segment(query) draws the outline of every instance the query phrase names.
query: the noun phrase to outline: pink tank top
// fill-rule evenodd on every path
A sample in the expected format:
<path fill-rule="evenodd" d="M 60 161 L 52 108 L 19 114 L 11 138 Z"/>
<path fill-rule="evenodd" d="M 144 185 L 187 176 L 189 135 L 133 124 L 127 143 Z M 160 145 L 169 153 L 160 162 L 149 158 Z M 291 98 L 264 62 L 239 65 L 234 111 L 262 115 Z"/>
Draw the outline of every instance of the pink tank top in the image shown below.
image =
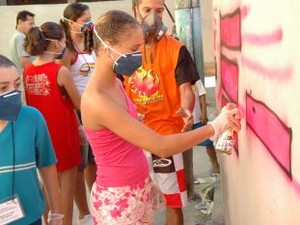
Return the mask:
<path fill-rule="evenodd" d="M 97 168 L 97 178 L 96 180 L 97 184 L 101 186 L 112 187 L 129 186 L 137 183 L 145 179 L 149 174 L 149 169 L 147 161 L 142 149 L 121 138 L 110 130 L 105 128 L 100 130 L 91 130 L 85 129 L 86 134 L 93 151 Z M 122 86 L 120 85 L 126 99 L 128 113 L 133 117 L 137 119 L 137 114 L 135 106 L 126 94 Z"/>

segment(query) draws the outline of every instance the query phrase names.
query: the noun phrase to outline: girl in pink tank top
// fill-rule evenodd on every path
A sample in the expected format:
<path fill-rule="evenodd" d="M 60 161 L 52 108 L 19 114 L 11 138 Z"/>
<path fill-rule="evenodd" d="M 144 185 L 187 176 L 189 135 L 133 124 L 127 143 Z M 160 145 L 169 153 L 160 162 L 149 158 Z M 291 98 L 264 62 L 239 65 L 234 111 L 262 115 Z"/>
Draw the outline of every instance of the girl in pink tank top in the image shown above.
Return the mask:
<path fill-rule="evenodd" d="M 210 124 L 199 129 L 179 134 L 165 135 L 160 135 L 138 121 L 137 113 L 133 104 L 126 95 L 120 82 L 115 76 L 120 75 L 131 76 L 142 64 L 142 54 L 138 49 L 144 42 L 144 35 L 138 22 L 130 15 L 121 11 L 113 10 L 105 13 L 98 20 L 94 29 L 94 35 L 95 51 L 97 55 L 94 72 L 90 79 L 82 96 L 81 108 L 83 125 L 94 154 L 97 167 L 97 177 L 91 193 L 91 207 L 94 224 L 113 225 L 137 225 L 153 223 L 153 197 L 157 195 L 160 203 L 162 200 L 161 196 L 154 187 L 150 178 L 147 161 L 142 149 L 146 149 L 152 153 L 161 157 L 167 157 L 188 149 L 214 135 L 218 136 L 222 132 L 227 129 L 239 130 L 240 126 L 238 120 L 234 115 L 238 115 L 237 109 L 233 106 L 224 109 L 219 117 Z M 143 80 L 148 74 L 141 74 L 140 85 L 144 85 Z"/>

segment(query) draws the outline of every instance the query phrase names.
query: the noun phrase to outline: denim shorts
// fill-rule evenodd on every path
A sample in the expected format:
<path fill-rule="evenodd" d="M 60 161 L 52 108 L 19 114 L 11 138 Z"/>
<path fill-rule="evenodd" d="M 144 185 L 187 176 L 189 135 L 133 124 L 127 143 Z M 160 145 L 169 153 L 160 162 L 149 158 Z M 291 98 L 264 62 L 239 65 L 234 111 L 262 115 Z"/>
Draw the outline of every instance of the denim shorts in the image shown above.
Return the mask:
<path fill-rule="evenodd" d="M 212 147 L 214 146 L 212 141 L 208 139 L 198 144 L 197 146 Z M 200 122 L 199 122 L 193 125 L 193 129 L 200 128 L 198 127 L 206 126 Z"/>

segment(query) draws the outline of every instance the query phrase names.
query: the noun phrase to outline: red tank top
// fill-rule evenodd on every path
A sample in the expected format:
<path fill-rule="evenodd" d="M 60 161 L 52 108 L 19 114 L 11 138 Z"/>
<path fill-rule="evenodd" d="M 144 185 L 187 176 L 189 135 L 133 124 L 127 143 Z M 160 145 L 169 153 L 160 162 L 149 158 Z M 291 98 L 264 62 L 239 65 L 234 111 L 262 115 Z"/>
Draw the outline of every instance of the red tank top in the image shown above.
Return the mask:
<path fill-rule="evenodd" d="M 36 108 L 42 113 L 46 121 L 51 138 L 58 161 L 57 166 L 58 171 L 68 170 L 80 164 L 80 160 L 78 124 L 71 100 L 67 96 L 62 94 L 61 87 L 58 86 L 57 81 L 57 74 L 62 65 L 57 64 L 53 62 L 51 62 L 39 66 L 29 65 L 25 68 L 23 78 L 24 83 L 26 100 L 27 104 Z"/>

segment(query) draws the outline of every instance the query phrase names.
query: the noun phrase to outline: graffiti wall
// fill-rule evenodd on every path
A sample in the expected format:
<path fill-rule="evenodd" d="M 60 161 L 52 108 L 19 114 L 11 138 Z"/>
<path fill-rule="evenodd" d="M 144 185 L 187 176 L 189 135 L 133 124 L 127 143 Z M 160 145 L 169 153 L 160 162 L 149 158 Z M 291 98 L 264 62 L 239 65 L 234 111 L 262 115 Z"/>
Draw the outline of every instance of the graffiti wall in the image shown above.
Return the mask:
<path fill-rule="evenodd" d="M 233 102 L 237 104 L 242 114 L 242 129 L 239 133 L 235 152 L 229 156 L 221 156 L 222 176 L 226 225 L 300 225 L 300 83 L 300 0 L 213 0 L 213 21 L 214 48 L 217 70 L 217 91 L 216 96 L 219 107 L 227 102 Z"/>

